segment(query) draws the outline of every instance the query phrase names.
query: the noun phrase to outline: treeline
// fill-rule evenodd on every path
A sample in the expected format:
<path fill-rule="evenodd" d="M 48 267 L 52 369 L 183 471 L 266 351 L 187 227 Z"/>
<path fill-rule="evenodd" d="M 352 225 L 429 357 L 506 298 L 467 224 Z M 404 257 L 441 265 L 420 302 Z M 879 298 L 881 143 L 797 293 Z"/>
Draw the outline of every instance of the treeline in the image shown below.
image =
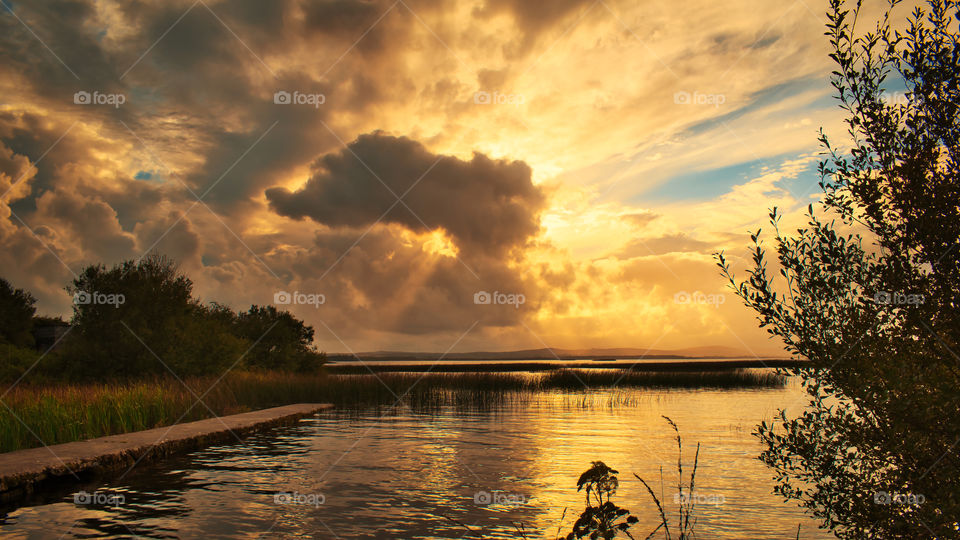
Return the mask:
<path fill-rule="evenodd" d="M 0 381 L 19 380 L 26 372 L 28 380 L 116 380 L 148 378 L 173 374 L 178 377 L 221 374 L 230 369 L 263 370 L 306 373 L 319 370 L 326 356 L 312 346 L 314 330 L 288 312 L 269 305 L 253 305 L 246 311 L 238 312 L 218 303 L 204 304 L 193 296 L 193 283 L 168 257 L 153 255 L 137 261 L 129 260 L 109 268 L 102 265 L 89 265 L 65 288 L 73 297 L 73 314 L 68 326 L 60 320 L 36 316 L 35 297 L 27 291 L 14 288 L 0 277 Z M 40 327 L 50 328 L 58 324 L 64 326 L 55 348 L 45 354 L 39 350 L 35 334 Z"/>

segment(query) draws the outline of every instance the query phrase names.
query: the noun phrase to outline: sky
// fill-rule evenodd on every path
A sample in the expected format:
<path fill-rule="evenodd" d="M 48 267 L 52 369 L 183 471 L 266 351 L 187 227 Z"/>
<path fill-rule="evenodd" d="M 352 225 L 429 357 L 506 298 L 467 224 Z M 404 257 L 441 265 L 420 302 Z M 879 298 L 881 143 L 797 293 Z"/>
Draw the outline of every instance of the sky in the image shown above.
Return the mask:
<path fill-rule="evenodd" d="M 764 226 L 770 207 L 783 209 L 786 224 L 800 223 L 805 206 L 818 200 L 819 129 L 842 141 L 842 113 L 832 95 L 823 1 L 757 1 L 479 0 L 474 2 L 422 0 L 35 1 L 1 0 L 0 27 L 0 276 L 36 295 L 39 314 L 71 316 L 73 299 L 64 288 L 87 264 L 112 265 L 153 251 L 173 256 L 195 285 L 195 296 L 239 309 L 276 303 L 314 326 L 316 346 L 331 353 L 382 350 L 458 351 L 556 347 L 732 347 L 756 356 L 785 355 L 720 276 L 713 253 L 723 250 L 741 277 L 749 261 L 750 233 Z"/>

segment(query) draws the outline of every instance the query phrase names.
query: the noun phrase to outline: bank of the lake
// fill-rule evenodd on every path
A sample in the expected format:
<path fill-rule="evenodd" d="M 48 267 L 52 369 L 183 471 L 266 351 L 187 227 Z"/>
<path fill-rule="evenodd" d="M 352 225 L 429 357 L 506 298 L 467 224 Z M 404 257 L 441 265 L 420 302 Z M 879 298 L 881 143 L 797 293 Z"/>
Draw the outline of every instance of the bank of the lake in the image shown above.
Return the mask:
<path fill-rule="evenodd" d="M 296 423 L 299 419 L 333 407 L 329 404 L 296 404 L 186 423 L 180 423 L 166 427 L 30 449 L 0 453 L 0 505 L 16 504 L 27 499 L 38 491 L 60 488 L 66 484 L 75 484 L 95 478 L 110 475 L 176 454 L 224 443 L 243 442 L 243 437 L 257 431 Z"/>

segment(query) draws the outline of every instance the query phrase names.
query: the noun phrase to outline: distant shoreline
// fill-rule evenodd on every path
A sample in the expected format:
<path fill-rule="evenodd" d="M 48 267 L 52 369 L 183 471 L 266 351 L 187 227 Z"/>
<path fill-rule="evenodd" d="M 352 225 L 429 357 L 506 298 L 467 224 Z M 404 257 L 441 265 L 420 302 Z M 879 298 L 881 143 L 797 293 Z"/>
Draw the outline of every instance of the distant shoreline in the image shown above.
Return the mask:
<path fill-rule="evenodd" d="M 625 369 L 633 371 L 719 371 L 752 368 L 792 368 L 802 366 L 805 361 L 792 359 L 705 359 L 665 357 L 651 358 L 655 360 L 682 360 L 669 362 L 650 362 L 651 357 L 631 358 L 560 358 L 531 358 L 522 360 L 492 359 L 486 361 L 471 359 L 452 359 L 396 358 L 330 357 L 330 362 L 324 366 L 329 373 L 344 374 L 378 372 L 494 372 L 547 371 L 562 369 Z M 627 364 L 631 360 L 638 360 L 633 364 Z M 622 360 L 617 363 L 609 360 Z"/>
<path fill-rule="evenodd" d="M 588 361 L 639 360 L 681 360 L 698 361 L 721 360 L 750 360 L 795 361 L 791 358 L 766 358 L 760 359 L 743 355 L 700 355 L 696 356 L 676 354 L 564 354 L 530 353 L 526 351 L 500 353 L 402 353 L 396 354 L 362 353 L 357 354 L 343 353 L 327 353 L 327 358 L 330 362 L 353 361 L 361 360 L 367 362 L 394 361 L 429 361 L 433 360 L 454 361 L 491 362 L 544 360 L 553 361 L 572 361 L 577 360 Z"/>

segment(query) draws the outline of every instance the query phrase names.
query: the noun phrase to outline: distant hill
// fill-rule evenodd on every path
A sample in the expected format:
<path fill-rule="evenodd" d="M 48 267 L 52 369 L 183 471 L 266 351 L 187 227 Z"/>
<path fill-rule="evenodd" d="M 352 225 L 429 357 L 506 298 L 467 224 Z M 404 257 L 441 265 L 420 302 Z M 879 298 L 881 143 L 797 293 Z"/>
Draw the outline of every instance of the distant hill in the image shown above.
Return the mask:
<path fill-rule="evenodd" d="M 383 360 L 430 360 L 442 357 L 451 360 L 508 360 L 531 359 L 598 359 L 631 358 L 667 359 L 678 358 L 748 358 L 754 356 L 747 351 L 729 347 L 715 346 L 702 346 L 679 349 L 611 348 L 566 349 L 554 348 L 545 348 L 508 351 L 484 351 L 446 354 L 433 352 L 377 351 L 357 353 L 360 358 Z M 354 358 L 351 354 L 329 354 L 331 360 L 347 358 Z"/>

